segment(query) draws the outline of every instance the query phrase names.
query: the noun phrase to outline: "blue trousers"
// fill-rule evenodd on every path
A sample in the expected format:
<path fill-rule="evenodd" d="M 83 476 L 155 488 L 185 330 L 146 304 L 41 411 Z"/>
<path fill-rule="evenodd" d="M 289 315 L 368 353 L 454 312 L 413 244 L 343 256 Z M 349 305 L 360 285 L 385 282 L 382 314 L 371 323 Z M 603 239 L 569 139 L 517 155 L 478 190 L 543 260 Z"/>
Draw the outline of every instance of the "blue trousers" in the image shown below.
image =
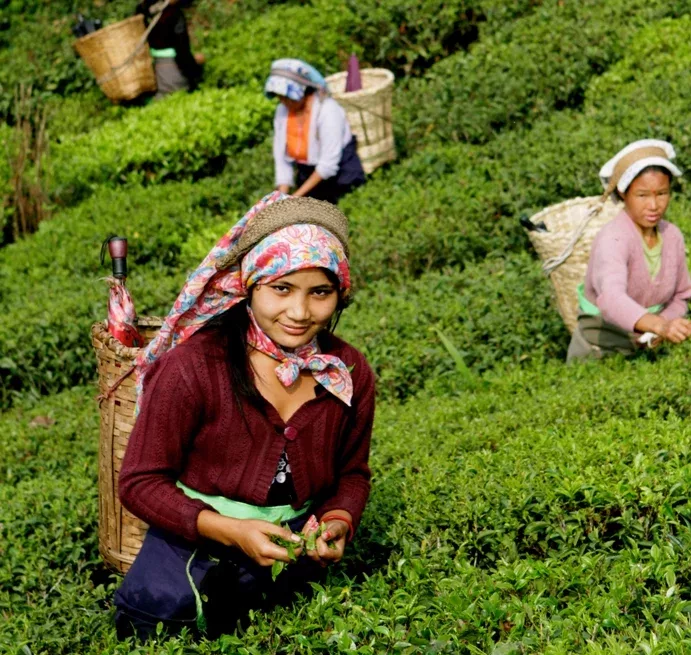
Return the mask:
<path fill-rule="evenodd" d="M 185 627 L 198 637 L 196 598 L 186 571 L 189 562 L 190 575 L 203 601 L 208 637 L 213 638 L 225 632 L 232 632 L 252 609 L 267 609 L 278 603 L 288 602 L 295 592 L 309 588 L 308 582 L 323 576 L 322 567 L 304 556 L 287 566 L 274 582 L 271 577 L 271 567 L 261 567 L 239 550 L 210 542 L 202 546 L 198 546 L 161 529 L 150 527 L 138 555 L 115 594 L 116 627 L 119 640 L 135 635 L 142 639 L 155 635 L 158 622 L 162 623 L 166 634 L 176 634 Z M 299 517 L 288 523 L 292 531 L 299 531 L 305 523 L 305 517 Z"/>

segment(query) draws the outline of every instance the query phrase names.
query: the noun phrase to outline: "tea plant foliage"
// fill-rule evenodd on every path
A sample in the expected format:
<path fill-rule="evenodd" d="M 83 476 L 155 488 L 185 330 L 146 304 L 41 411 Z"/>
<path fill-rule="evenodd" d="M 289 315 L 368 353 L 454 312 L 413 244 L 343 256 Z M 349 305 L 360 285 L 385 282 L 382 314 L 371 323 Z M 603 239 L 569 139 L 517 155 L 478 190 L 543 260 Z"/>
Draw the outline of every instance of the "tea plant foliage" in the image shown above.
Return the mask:
<path fill-rule="evenodd" d="M 0 114 L 8 97 L 6 82 L 26 73 L 51 111 L 54 216 L 33 235 L 0 249 L 0 652 L 36 655 L 190 653 L 537 654 L 685 654 L 691 650 L 691 441 L 688 384 L 689 346 L 668 347 L 633 358 L 564 366 L 568 337 L 518 217 L 569 197 L 599 194 L 598 167 L 633 138 L 658 137 L 674 142 L 682 170 L 691 168 L 687 117 L 691 108 L 691 56 L 688 2 L 594 2 L 462 0 L 439 4 L 428 0 L 342 2 L 339 11 L 325 11 L 326 2 L 209 1 L 199 4 L 190 18 L 197 44 L 208 52 L 208 75 L 202 91 L 139 107 L 108 107 L 65 46 L 71 1 L 11 0 L 0 53 Z M 97 256 L 104 237 L 117 232 L 130 240 L 131 291 L 141 315 L 166 313 L 189 272 L 247 208 L 273 186 L 270 125 L 274 105 L 263 99 L 260 83 L 272 58 L 302 54 L 329 74 L 354 50 L 367 63 L 396 69 L 395 121 L 402 155 L 340 204 L 350 219 L 355 299 L 343 316 L 338 332 L 366 353 L 378 376 L 379 401 L 372 446 L 373 492 L 360 529 L 342 564 L 289 605 L 253 615 L 247 627 L 214 641 L 159 635 L 149 644 L 116 641 L 112 596 L 122 577 L 105 570 L 97 550 L 98 416 L 89 326 L 104 317 L 107 294 Z M 691 202 L 684 181 L 675 184 L 669 216 L 689 237 Z M 127 13 L 120 3 L 99 3 L 112 19 Z M 0 159 L 0 189 L 4 194 L 10 174 Z"/>

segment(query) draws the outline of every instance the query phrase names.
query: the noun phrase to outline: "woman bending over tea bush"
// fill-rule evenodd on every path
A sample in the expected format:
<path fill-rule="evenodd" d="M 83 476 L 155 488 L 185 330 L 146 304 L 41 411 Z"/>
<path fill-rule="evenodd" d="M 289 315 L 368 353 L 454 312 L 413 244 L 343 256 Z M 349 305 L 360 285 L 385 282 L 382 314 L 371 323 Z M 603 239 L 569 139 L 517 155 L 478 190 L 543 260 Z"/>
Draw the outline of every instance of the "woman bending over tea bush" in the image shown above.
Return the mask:
<path fill-rule="evenodd" d="M 599 357 L 612 353 L 630 354 L 642 346 L 641 339 L 643 333 L 651 333 L 651 345 L 663 340 L 673 343 L 681 343 L 691 336 L 691 321 L 686 319 L 687 301 L 691 296 L 691 281 L 686 261 L 684 239 L 679 228 L 663 219 L 669 204 L 671 179 L 682 174 L 673 162 L 676 153 L 670 143 L 658 140 L 641 140 L 628 145 L 603 166 L 599 174 L 607 193 L 614 193 L 623 203 L 623 210 L 599 232 L 593 243 L 585 283 L 579 287 L 579 318 L 568 351 L 567 360 L 592 356 Z"/>
<path fill-rule="evenodd" d="M 370 491 L 369 448 L 375 403 L 374 376 L 363 355 L 331 332 L 350 296 L 347 219 L 334 205 L 310 198 L 290 198 L 276 191 L 258 204 L 218 242 L 187 282 L 157 337 L 140 356 L 141 408 L 128 445 L 119 482 L 121 502 L 150 526 L 141 550 L 115 596 L 117 635 L 152 635 L 159 621 L 170 631 L 205 629 L 210 635 L 232 630 L 250 608 L 286 599 L 299 585 L 318 576 L 322 566 L 338 562 L 356 530 Z"/>
<path fill-rule="evenodd" d="M 326 82 L 322 75 L 310 65 L 298 59 L 279 59 L 272 63 L 270 74 L 265 84 L 265 93 L 269 98 L 278 97 L 280 101 L 275 113 L 273 151 L 275 166 L 276 187 L 286 193 L 295 185 L 295 173 L 297 168 L 296 196 L 308 196 L 335 203 L 344 195 L 365 182 L 365 174 L 357 152 L 356 140 L 352 132 L 344 109 L 329 95 Z"/>

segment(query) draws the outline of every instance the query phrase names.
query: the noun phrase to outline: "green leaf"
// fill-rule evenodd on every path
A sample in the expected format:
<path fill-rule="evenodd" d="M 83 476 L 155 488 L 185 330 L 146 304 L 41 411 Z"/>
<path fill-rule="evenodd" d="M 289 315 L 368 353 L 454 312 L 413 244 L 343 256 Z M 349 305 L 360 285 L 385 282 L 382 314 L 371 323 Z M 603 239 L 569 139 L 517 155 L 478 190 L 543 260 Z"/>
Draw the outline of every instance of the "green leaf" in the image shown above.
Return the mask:
<path fill-rule="evenodd" d="M 275 581 L 280 573 L 283 571 L 286 565 L 285 562 L 279 561 L 280 560 L 275 560 L 272 566 L 271 570 L 272 576 L 272 580 Z"/>

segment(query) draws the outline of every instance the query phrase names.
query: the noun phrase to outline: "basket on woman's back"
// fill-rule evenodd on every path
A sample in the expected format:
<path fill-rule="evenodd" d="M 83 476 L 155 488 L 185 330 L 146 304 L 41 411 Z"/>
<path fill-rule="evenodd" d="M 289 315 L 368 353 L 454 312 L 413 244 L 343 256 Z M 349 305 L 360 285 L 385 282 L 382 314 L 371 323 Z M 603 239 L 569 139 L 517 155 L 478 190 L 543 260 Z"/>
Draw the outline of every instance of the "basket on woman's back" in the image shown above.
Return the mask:
<path fill-rule="evenodd" d="M 95 77 L 102 91 L 112 102 L 120 102 L 134 99 L 144 93 L 157 91 L 153 63 L 146 40 L 147 32 L 142 15 L 136 15 L 86 35 L 77 40 L 73 46 Z"/>
<path fill-rule="evenodd" d="M 126 347 L 109 333 L 105 322 L 97 322 L 91 328 L 92 342 L 96 354 L 99 380 L 100 437 L 99 458 L 99 550 L 107 565 L 120 572 L 126 572 L 140 549 L 148 526 L 121 505 L 118 494 L 118 479 L 130 434 L 135 422 L 136 392 L 133 366 L 140 349 Z M 137 326 L 139 333 L 147 344 L 154 338 L 162 324 L 162 319 L 140 317 Z"/>
<path fill-rule="evenodd" d="M 577 288 L 584 280 L 593 241 L 598 232 L 621 211 L 621 207 L 609 198 L 603 203 L 601 196 L 571 199 L 548 207 L 529 218 L 534 227 L 544 223 L 546 231 L 534 230 L 527 231 L 531 242 L 543 263 L 543 267 L 550 277 L 555 291 L 557 306 L 567 328 L 572 333 L 576 328 L 578 313 L 578 303 Z"/>

